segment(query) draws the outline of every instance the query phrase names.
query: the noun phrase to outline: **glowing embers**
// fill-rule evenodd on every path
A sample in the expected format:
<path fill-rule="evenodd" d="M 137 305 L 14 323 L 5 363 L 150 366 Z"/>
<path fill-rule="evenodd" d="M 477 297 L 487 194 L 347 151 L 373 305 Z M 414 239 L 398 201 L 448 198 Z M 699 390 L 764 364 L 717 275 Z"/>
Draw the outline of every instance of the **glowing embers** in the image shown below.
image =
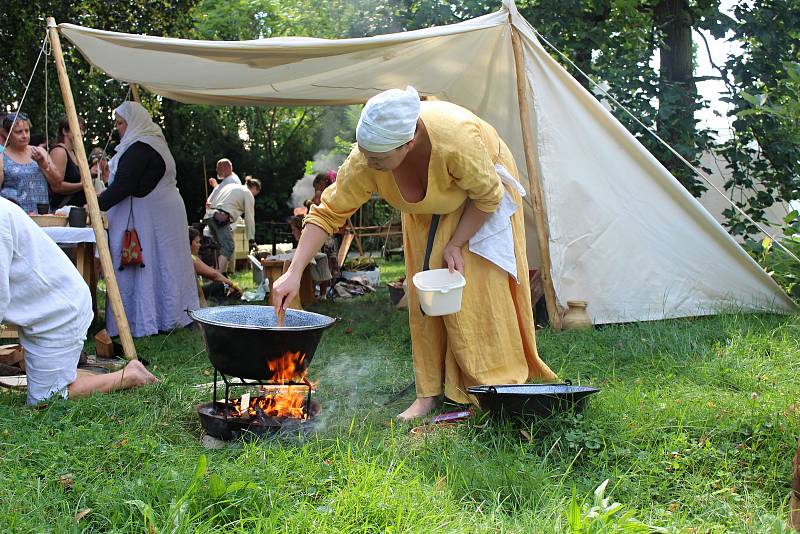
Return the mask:
<path fill-rule="evenodd" d="M 277 417 L 301 419 L 306 419 L 308 415 L 306 408 L 313 387 L 309 382 L 308 384 L 289 386 L 279 388 L 274 386 L 261 386 L 260 391 L 264 394 L 254 397 L 233 399 L 230 415 L 236 417 L 248 416 L 255 417 L 262 415 L 272 417 Z M 242 401 L 247 402 L 247 408 L 242 407 Z"/>

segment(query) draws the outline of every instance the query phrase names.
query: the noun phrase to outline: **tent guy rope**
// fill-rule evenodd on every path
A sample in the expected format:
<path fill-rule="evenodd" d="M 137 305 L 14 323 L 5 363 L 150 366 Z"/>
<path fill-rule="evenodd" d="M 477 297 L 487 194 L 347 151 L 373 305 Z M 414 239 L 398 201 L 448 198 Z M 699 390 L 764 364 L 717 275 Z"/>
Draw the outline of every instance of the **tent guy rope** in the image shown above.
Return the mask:
<path fill-rule="evenodd" d="M 48 36 L 45 32 L 45 36 L 38 56 L 22 96 L 17 106 L 17 112 L 20 112 L 23 108 L 24 102 L 36 72 L 42 56 L 45 52 L 45 48 L 48 42 Z M 18 115 L 16 113 L 12 122 L 11 129 L 12 130 L 18 119 Z M 7 137 L 3 147 L 5 149 L 11 137 Z M 44 94 L 47 94 L 46 90 Z"/>
<path fill-rule="evenodd" d="M 740 214 L 796 261 L 800 264 L 800 258 L 781 243 L 780 239 L 769 232 L 760 224 L 753 219 L 717 187 L 705 173 L 693 165 L 649 127 L 642 122 L 639 118 L 622 104 L 603 87 L 590 76 L 582 70 L 567 56 L 551 43 L 539 32 L 534 27 L 530 26 L 535 35 L 553 50 L 603 94 L 607 98 L 628 115 L 674 155 L 714 190 Z"/>

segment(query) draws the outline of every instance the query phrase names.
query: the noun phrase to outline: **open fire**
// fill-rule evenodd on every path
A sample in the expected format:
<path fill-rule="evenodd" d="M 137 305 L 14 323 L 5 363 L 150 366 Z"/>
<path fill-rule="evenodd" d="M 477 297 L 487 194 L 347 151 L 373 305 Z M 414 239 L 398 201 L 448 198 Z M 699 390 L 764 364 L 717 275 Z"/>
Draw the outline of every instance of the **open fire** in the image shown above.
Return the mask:
<path fill-rule="evenodd" d="M 287 352 L 280 357 L 268 360 L 265 379 L 261 381 L 245 381 L 231 382 L 223 375 L 226 385 L 225 401 L 217 402 L 215 393 L 213 402 L 197 406 L 204 427 L 209 434 L 226 439 L 237 439 L 244 432 L 259 434 L 287 428 L 296 428 L 296 424 L 302 424 L 318 413 L 319 405 L 311 401 L 313 385 L 307 378 L 306 363 L 306 354 L 301 352 Z M 259 386 L 257 395 L 251 396 L 251 392 L 246 392 L 239 398 L 230 398 L 227 391 L 231 385 L 248 387 Z"/>
<path fill-rule="evenodd" d="M 307 403 L 309 399 L 309 394 L 313 386 L 307 379 L 307 371 L 304 365 L 306 354 L 298 352 L 287 352 L 281 357 L 267 361 L 270 375 L 270 384 L 260 386 L 260 395 L 251 398 L 248 393 L 238 399 L 231 400 L 230 415 L 234 417 L 259 417 L 263 416 L 285 418 L 305 419 L 308 414 Z M 242 407 L 243 402 L 248 405 Z"/>
<path fill-rule="evenodd" d="M 211 402 L 199 404 L 197 410 L 203 428 L 208 435 L 227 440 L 266 433 L 292 434 L 298 431 L 310 431 L 314 425 L 309 423 L 320 411 L 319 404 L 312 400 L 313 386 L 308 380 L 306 371 L 312 360 L 323 331 L 335 324 L 336 320 L 319 314 L 298 310 L 287 311 L 287 328 L 275 327 L 276 316 L 273 306 L 238 305 L 206 308 L 189 312 L 190 316 L 200 325 L 208 357 L 214 369 L 213 396 Z"/>
<path fill-rule="evenodd" d="M 285 384 L 289 382 L 303 382 L 307 376 L 307 371 L 303 365 L 306 357 L 305 353 L 295 352 L 287 352 L 282 357 L 268 361 L 268 368 L 271 374 L 270 380 L 277 384 Z"/>
<path fill-rule="evenodd" d="M 242 417 L 247 416 L 256 417 L 262 415 L 273 417 L 279 417 L 303 419 L 307 416 L 305 407 L 308 396 L 308 386 L 302 385 L 300 386 L 287 386 L 284 391 L 276 391 L 272 388 L 266 387 L 260 388 L 263 395 L 249 398 L 248 405 L 244 410 L 241 405 L 243 399 L 233 399 L 230 415 L 234 417 Z"/>

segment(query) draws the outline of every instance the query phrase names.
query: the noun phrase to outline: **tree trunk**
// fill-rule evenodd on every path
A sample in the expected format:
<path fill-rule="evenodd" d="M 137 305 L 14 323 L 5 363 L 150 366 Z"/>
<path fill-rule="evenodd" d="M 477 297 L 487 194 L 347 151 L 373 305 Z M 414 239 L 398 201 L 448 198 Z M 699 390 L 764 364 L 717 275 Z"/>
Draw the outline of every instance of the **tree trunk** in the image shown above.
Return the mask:
<path fill-rule="evenodd" d="M 689 88 L 696 94 L 696 89 L 693 79 L 693 64 L 691 15 L 687 0 L 660 0 L 655 9 L 655 21 L 658 27 L 663 31 L 664 37 L 660 50 L 660 71 L 662 82 L 679 84 L 684 87 Z"/>
<path fill-rule="evenodd" d="M 694 113 L 697 107 L 697 89 L 693 75 L 692 18 L 688 0 L 659 0 L 654 11 L 654 20 L 656 28 L 662 33 L 663 40 L 659 49 L 660 59 L 659 107 L 657 128 L 659 135 L 689 161 L 695 159 L 697 149 Z M 693 186 L 697 183 L 692 173 L 674 155 L 669 155 L 664 163 L 688 189 L 696 195 L 703 190 L 693 191 Z"/>
<path fill-rule="evenodd" d="M 593 50 L 592 48 L 593 44 L 588 39 L 583 41 L 581 46 L 574 51 L 574 63 L 585 73 L 591 76 L 593 74 L 592 55 Z M 591 92 L 594 92 L 594 86 L 585 77 L 581 76 L 578 72 L 574 72 L 573 75 L 578 82 L 586 89 Z"/>

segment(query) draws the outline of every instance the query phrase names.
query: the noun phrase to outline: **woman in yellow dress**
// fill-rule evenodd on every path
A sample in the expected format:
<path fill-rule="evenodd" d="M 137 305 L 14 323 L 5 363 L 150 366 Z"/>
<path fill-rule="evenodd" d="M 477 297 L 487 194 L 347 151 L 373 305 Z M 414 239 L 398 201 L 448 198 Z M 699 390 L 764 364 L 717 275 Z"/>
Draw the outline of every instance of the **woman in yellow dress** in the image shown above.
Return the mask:
<path fill-rule="evenodd" d="M 472 402 L 466 388 L 473 385 L 523 383 L 533 378 L 547 382 L 557 377 L 537 355 L 526 257 L 523 212 L 517 168 L 510 151 L 492 126 L 462 107 L 442 101 L 421 101 L 411 86 L 404 91 L 392 88 L 370 99 L 361 114 L 356 134 L 358 144 L 338 171 L 336 181 L 322 193 L 321 204 L 310 209 L 295 256 L 287 272 L 273 284 L 272 297 L 274 306 L 284 308 L 296 295 L 303 270 L 325 239 L 342 225 L 375 192 L 402 213 L 406 273 L 409 278 L 422 270 L 433 213 L 440 216 L 430 257 L 430 269 L 447 268 L 461 272 L 466 279 L 460 312 L 438 317 L 422 315 L 414 289 L 408 293 L 408 307 L 417 398 L 398 418 L 409 419 L 426 415 L 439 404 L 442 393 L 456 402 Z M 490 237 L 477 244 L 474 239 L 479 235 Z"/>

